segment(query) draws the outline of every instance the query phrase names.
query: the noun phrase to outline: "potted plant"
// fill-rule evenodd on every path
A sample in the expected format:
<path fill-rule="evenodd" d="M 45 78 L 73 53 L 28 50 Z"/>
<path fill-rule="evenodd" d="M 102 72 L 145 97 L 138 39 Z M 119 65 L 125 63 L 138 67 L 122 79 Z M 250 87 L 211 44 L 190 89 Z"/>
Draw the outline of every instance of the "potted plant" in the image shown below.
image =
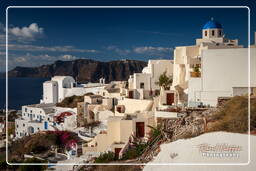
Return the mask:
<path fill-rule="evenodd" d="M 193 72 L 191 72 L 191 77 L 200 77 L 201 75 L 200 69 L 199 65 L 197 65 L 193 68 Z"/>

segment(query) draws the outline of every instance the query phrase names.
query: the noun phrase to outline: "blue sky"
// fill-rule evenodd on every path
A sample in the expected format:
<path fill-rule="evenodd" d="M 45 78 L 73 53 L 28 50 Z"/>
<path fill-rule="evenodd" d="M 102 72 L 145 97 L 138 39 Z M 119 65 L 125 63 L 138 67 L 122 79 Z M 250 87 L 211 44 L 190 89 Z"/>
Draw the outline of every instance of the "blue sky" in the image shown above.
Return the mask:
<path fill-rule="evenodd" d="M 241 45 L 247 46 L 247 36 L 248 32 L 247 21 L 248 14 L 246 8 L 240 9 L 221 9 L 217 8 L 205 9 L 176 9 L 172 8 L 166 9 L 156 9 L 152 8 L 146 9 L 90 9 L 86 8 L 76 9 L 30 9 L 19 9 L 15 8 L 8 11 L 9 16 L 8 20 L 9 24 L 9 70 L 16 66 L 35 66 L 52 63 L 57 60 L 69 60 L 83 58 L 88 58 L 103 61 L 126 59 L 146 60 L 151 59 L 171 59 L 173 55 L 173 50 L 176 46 L 195 45 L 195 39 L 201 37 L 201 30 L 204 24 L 212 17 L 221 23 L 223 27 L 225 36 L 232 39 L 239 39 Z M 4 38 L 4 23 L 0 24 L 0 38 Z M 4 55 L 4 44 L 0 45 L 0 55 Z"/>

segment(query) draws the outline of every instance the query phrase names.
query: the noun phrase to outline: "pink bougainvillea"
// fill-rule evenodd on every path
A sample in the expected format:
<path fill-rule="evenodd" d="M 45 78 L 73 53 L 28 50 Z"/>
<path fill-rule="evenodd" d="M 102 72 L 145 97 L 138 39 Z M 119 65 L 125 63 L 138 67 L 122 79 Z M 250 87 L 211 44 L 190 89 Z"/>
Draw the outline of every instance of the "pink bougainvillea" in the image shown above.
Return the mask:
<path fill-rule="evenodd" d="M 74 133 L 66 131 L 47 131 L 48 134 L 52 134 L 56 135 L 57 141 L 57 143 L 61 146 L 65 147 L 66 148 L 71 148 L 75 147 L 76 143 L 77 145 L 78 139 L 75 135 Z"/>

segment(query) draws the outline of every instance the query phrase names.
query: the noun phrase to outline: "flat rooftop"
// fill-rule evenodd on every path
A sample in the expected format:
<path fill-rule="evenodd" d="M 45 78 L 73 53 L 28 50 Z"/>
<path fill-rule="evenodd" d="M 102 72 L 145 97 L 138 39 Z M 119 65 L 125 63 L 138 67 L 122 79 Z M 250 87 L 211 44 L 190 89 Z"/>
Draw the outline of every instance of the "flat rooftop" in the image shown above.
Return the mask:
<path fill-rule="evenodd" d="M 45 114 L 55 113 L 54 112 L 56 111 L 56 107 L 55 104 L 51 103 L 50 104 L 46 104 L 42 103 L 43 104 L 39 104 L 25 105 L 28 107 L 39 108 L 43 110 L 44 110 Z"/>

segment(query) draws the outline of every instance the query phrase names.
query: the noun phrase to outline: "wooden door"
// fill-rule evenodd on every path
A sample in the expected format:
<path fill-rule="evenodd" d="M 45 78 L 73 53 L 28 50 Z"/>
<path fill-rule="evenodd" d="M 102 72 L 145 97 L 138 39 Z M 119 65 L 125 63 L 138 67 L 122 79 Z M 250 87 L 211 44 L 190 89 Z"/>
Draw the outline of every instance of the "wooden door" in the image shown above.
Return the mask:
<path fill-rule="evenodd" d="M 119 106 L 118 105 L 117 110 L 120 114 L 121 112 L 121 107 Z"/>
<path fill-rule="evenodd" d="M 115 156 L 118 160 L 119 157 L 119 154 L 121 150 L 121 148 L 115 148 Z"/>
<path fill-rule="evenodd" d="M 172 105 L 174 102 L 174 93 L 167 93 L 166 97 L 166 101 L 167 103 L 166 104 L 168 105 Z"/>
<path fill-rule="evenodd" d="M 144 138 L 145 132 L 145 127 L 144 122 L 136 122 L 136 137 L 142 138 L 143 136 Z"/>
<path fill-rule="evenodd" d="M 133 98 L 133 91 L 129 91 L 129 98 Z"/>

